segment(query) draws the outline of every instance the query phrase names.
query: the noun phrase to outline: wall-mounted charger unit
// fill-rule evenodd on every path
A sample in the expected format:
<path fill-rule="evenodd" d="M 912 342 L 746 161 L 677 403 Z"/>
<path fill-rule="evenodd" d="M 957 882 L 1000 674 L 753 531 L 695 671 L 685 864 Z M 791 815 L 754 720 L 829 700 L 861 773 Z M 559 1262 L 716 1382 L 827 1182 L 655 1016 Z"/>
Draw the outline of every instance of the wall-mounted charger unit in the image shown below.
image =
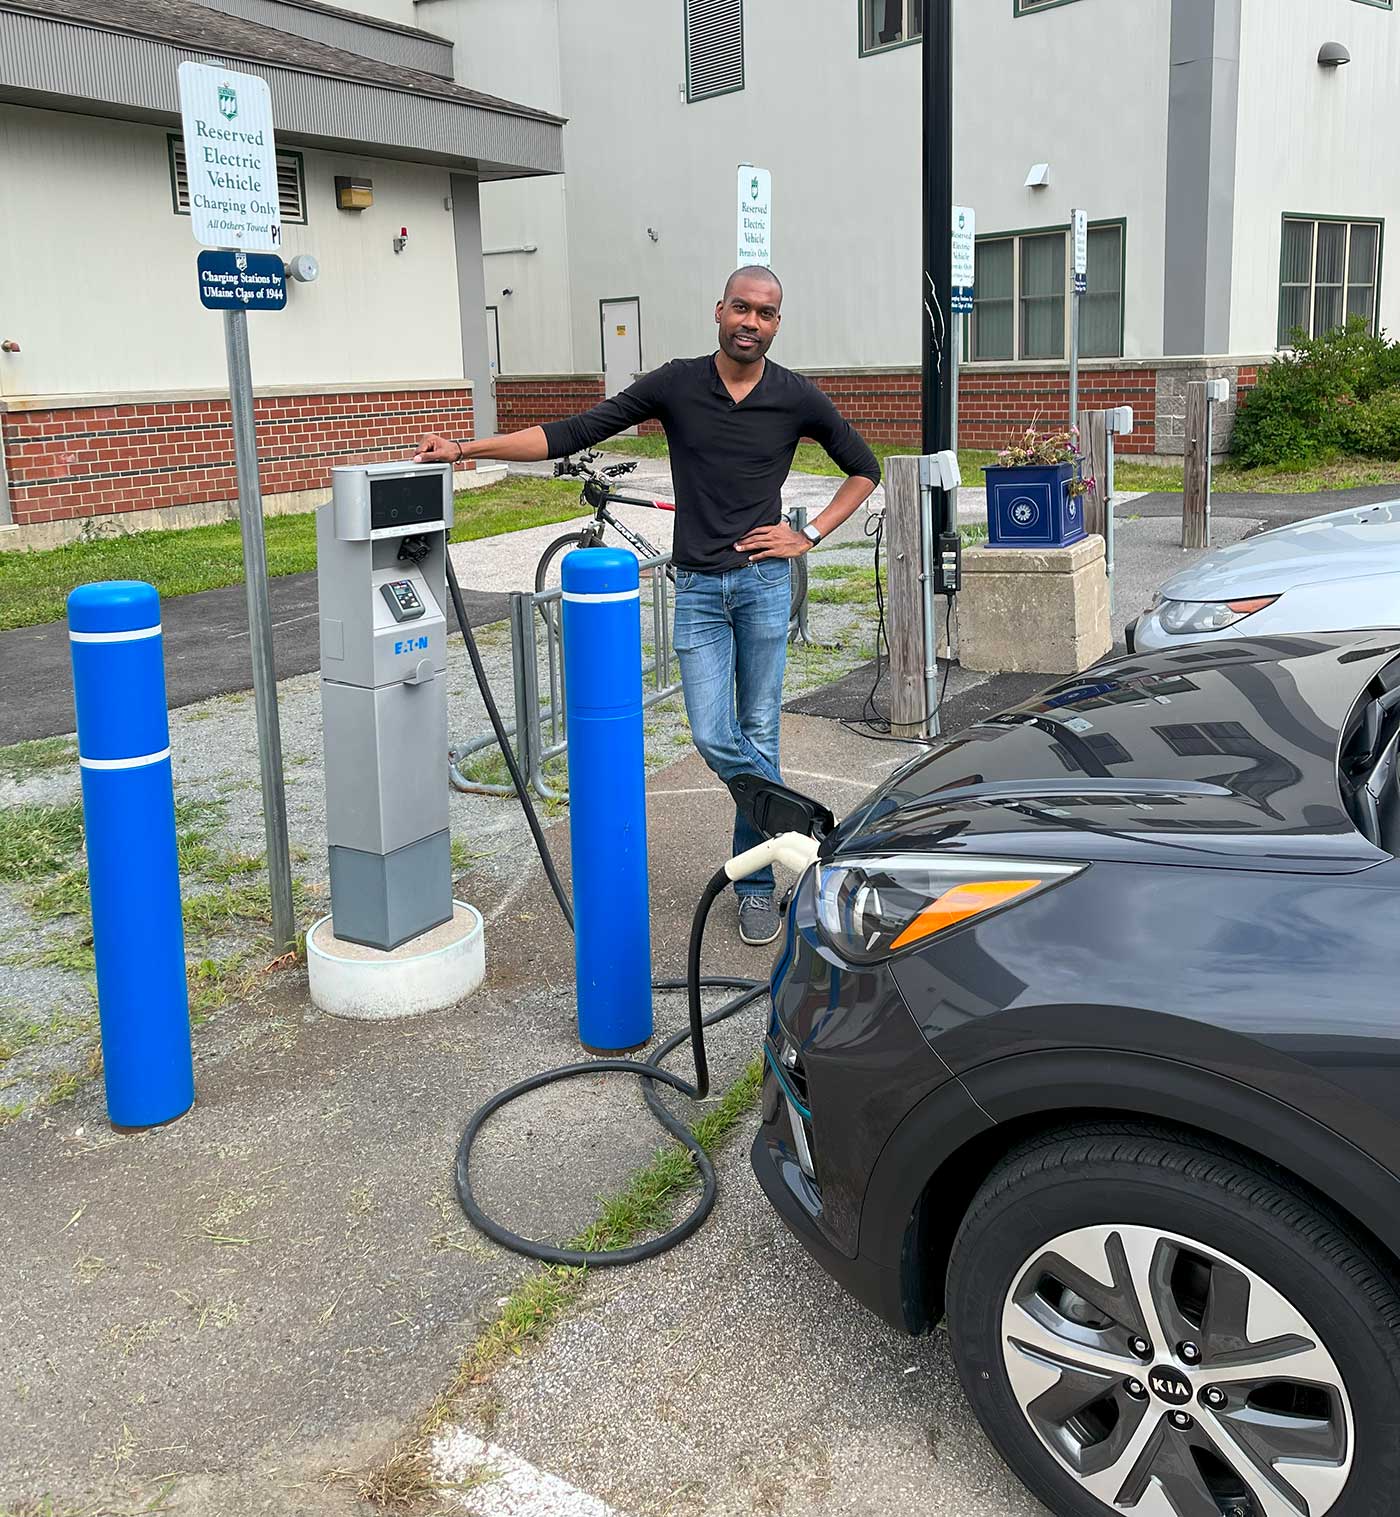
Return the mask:
<path fill-rule="evenodd" d="M 334 182 L 337 208 L 347 211 L 360 211 L 373 205 L 373 188 L 371 179 L 346 176 L 335 176 Z"/>
<path fill-rule="evenodd" d="M 938 534 L 934 567 L 934 593 L 951 596 L 961 591 L 961 571 L 962 539 L 958 532 Z"/>

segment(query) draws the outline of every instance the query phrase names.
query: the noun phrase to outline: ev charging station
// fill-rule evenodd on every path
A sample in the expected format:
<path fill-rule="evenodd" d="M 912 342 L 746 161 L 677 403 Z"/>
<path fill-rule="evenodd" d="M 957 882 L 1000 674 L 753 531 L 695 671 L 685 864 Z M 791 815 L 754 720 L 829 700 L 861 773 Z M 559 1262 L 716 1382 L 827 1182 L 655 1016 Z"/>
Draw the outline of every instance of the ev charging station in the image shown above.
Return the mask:
<path fill-rule="evenodd" d="M 331 915 L 308 936 L 308 956 L 314 973 L 340 981 L 377 975 L 376 991 L 349 995 L 358 1011 L 317 998 L 323 1009 L 380 1017 L 451 1004 L 477 985 L 484 970 L 480 916 L 453 899 L 447 771 L 447 542 L 453 522 L 452 472 L 447 464 L 382 463 L 333 469 L 331 501 L 317 511 L 321 671 Z M 462 945 L 448 923 L 474 938 L 470 984 L 451 968 Z M 437 990 L 406 983 L 426 975 L 444 981 Z M 392 982 L 405 989 L 405 1004 L 395 1014 Z M 431 968 L 414 970 L 416 944 Z"/>

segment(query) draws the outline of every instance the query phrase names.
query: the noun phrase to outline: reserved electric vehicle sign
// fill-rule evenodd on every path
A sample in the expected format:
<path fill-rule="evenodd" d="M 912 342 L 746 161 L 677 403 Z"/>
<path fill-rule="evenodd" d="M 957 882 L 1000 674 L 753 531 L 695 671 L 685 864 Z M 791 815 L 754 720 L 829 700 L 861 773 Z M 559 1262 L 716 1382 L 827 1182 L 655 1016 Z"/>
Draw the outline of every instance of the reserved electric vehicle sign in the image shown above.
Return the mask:
<path fill-rule="evenodd" d="M 210 247 L 276 251 L 283 246 L 270 92 L 263 78 L 204 64 L 185 62 L 179 65 L 178 80 L 192 228 L 196 241 Z"/>

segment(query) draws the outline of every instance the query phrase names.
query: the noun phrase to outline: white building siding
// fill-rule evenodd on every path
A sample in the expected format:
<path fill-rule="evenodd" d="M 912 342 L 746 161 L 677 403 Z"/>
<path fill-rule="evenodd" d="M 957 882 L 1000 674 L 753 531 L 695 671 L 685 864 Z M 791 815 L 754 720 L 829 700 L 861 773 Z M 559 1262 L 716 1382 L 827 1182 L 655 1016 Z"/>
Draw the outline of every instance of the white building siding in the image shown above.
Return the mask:
<path fill-rule="evenodd" d="M 955 198 L 976 210 L 979 235 L 1068 223 L 1071 208 L 1082 207 L 1094 221 L 1126 219 L 1124 357 L 1160 356 L 1162 349 L 1170 0 L 1086 0 L 1017 19 L 1008 0 L 955 7 Z M 1038 191 L 1024 188 L 1031 165 L 1049 161 L 1050 187 Z M 902 235 L 915 236 L 916 214 Z"/>
<path fill-rule="evenodd" d="M 712 307 L 735 256 L 735 166 L 749 160 L 773 171 L 774 260 L 788 292 L 779 355 L 803 367 L 915 365 L 919 360 L 921 53 L 916 46 L 860 57 L 855 0 L 825 0 L 798 6 L 746 3 L 744 90 L 687 104 L 683 6 L 646 0 L 573 0 L 557 9 L 557 50 L 548 17 L 558 0 L 510 1 L 435 0 L 425 10 L 434 26 L 454 34 L 460 81 L 484 89 L 498 75 L 502 92 L 565 113 L 567 228 L 555 221 L 554 188 L 540 183 L 482 187 L 485 245 L 535 242 L 541 252 L 516 260 L 487 259 L 487 288 L 516 290 L 500 303 L 504 371 L 593 370 L 599 366 L 598 301 L 623 296 L 640 297 L 644 365 L 710 347 L 713 339 Z M 1112 0 L 1087 0 L 1019 20 L 1000 2 L 957 6 L 956 194 L 975 208 L 984 234 L 1062 224 L 1077 202 L 1095 218 L 1127 220 L 1126 356 L 1161 353 L 1169 0 L 1134 0 L 1130 14 Z M 1053 185 L 1041 193 L 1023 188 L 1029 166 L 1051 158 Z M 1116 91 L 1096 95 L 1076 81 L 1117 80 Z M 561 356 L 558 331 L 567 324 L 570 356 Z M 568 306 L 554 275 L 568 270 Z"/>
<path fill-rule="evenodd" d="M 503 373 L 566 373 L 575 367 L 569 318 L 568 219 L 563 176 L 483 183 L 480 193 L 484 250 L 534 246 L 535 253 L 493 253 L 483 259 L 486 303 L 497 308 Z M 556 0 L 427 0 L 419 7 L 420 23 L 453 40 L 456 83 L 558 114 L 564 113 Z M 568 163 L 569 133 L 565 131 L 565 159 Z"/>
<path fill-rule="evenodd" d="M 1400 164 L 1395 127 L 1397 82 L 1400 78 L 1400 14 L 1350 0 L 1247 0 L 1243 14 L 1231 346 L 1236 353 L 1268 353 L 1278 338 L 1282 216 L 1288 214 L 1386 220 L 1380 299 L 1381 324 L 1400 296 Z M 1337 69 L 1321 69 L 1316 61 L 1320 46 L 1336 40 L 1350 48 L 1352 63 Z"/>
<path fill-rule="evenodd" d="M 226 382 L 222 322 L 198 304 L 194 243 L 189 219 L 172 211 L 166 130 L 126 122 L 0 105 L 0 325 L 23 349 L 0 365 L 0 390 L 7 394 L 54 395 L 218 387 Z M 452 216 L 444 207 L 449 173 L 433 167 L 304 151 L 308 224 L 285 226 L 286 255 L 312 251 L 321 263 L 321 278 L 311 286 L 292 285 L 286 311 L 252 319 L 254 378 L 261 385 L 460 378 L 462 363 Z M 369 175 L 375 183 L 375 206 L 357 215 L 334 208 L 335 174 Z M 390 239 L 405 224 L 411 230 L 408 251 L 395 256 Z"/>

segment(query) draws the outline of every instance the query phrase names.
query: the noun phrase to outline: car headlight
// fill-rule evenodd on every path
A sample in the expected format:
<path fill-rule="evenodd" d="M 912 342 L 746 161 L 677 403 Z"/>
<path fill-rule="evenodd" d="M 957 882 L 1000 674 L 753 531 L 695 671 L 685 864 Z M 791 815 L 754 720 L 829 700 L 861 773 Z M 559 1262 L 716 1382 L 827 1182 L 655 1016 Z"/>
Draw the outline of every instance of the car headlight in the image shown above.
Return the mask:
<path fill-rule="evenodd" d="M 1162 600 L 1157 608 L 1157 615 L 1164 630 L 1174 634 L 1211 632 L 1229 627 L 1248 616 L 1273 604 L 1279 596 L 1265 596 L 1218 602 L 1191 602 Z"/>
<path fill-rule="evenodd" d="M 1081 871 L 1084 866 L 1029 860 L 908 855 L 840 861 L 818 866 L 816 914 L 820 930 L 832 948 L 848 963 L 872 963 L 971 919 L 1028 899 Z"/>

